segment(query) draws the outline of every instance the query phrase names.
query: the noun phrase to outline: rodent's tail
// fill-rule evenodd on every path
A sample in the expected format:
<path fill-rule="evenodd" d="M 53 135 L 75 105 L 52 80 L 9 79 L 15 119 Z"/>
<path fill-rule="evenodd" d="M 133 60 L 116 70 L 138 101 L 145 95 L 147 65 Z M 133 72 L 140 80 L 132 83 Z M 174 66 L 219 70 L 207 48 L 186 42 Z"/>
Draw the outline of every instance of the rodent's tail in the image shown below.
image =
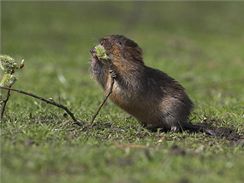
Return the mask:
<path fill-rule="evenodd" d="M 199 132 L 204 133 L 208 135 L 221 138 L 225 138 L 225 139 L 234 141 L 236 140 L 243 139 L 244 137 L 244 135 L 242 134 L 240 134 L 234 129 L 226 127 L 215 127 L 208 123 L 198 123 L 196 124 L 188 123 L 183 126 L 182 127 L 182 131 L 186 131 L 194 133 L 198 133 Z"/>
<path fill-rule="evenodd" d="M 204 124 L 198 124 L 186 123 L 186 125 L 185 123 L 183 127 L 182 125 L 182 131 L 188 131 L 193 133 L 197 133 L 200 132 L 205 133 L 211 136 L 216 136 L 215 129 L 211 128 L 213 127 L 207 126 Z"/>

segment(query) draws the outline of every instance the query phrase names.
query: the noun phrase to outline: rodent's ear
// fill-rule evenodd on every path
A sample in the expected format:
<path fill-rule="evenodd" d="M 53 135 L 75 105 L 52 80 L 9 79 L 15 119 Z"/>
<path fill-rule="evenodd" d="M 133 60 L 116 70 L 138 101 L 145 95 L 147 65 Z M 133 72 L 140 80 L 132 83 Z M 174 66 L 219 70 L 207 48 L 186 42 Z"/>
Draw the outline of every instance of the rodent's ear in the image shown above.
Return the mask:
<path fill-rule="evenodd" d="M 138 46 L 136 48 L 139 54 L 142 55 L 143 54 L 143 50 Z"/>
<path fill-rule="evenodd" d="M 133 55 L 134 59 L 142 63 L 143 63 L 143 59 L 142 56 L 143 58 L 142 54 L 143 54 L 142 50 L 138 45 L 135 49 L 135 51 Z"/>
<path fill-rule="evenodd" d="M 122 52 L 124 58 L 129 61 L 138 62 L 142 64 L 143 64 L 142 51 L 142 50 L 139 46 L 135 47 L 131 47 L 127 46 L 123 49 L 125 50 Z"/>
<path fill-rule="evenodd" d="M 125 46 L 132 47 L 133 48 L 138 47 L 138 44 L 135 42 L 129 39 L 127 39 L 125 43 Z"/>

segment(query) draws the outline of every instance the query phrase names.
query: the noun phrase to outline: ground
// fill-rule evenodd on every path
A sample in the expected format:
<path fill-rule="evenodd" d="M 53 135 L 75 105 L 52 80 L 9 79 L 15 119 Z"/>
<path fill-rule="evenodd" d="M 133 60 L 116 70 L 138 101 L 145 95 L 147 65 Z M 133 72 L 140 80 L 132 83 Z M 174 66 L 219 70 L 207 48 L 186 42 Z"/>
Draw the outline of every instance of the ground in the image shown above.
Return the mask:
<path fill-rule="evenodd" d="M 25 59 L 25 69 L 18 73 L 18 80 L 14 87 L 35 93 L 47 98 L 51 97 L 69 107 L 79 119 L 89 122 L 96 109 L 103 98 L 102 90 L 91 77 L 89 71 L 89 49 L 96 44 L 99 38 L 111 34 L 123 34 L 135 40 L 144 49 L 144 60 L 146 64 L 164 71 L 182 83 L 195 105 L 191 118 L 193 123 L 208 122 L 216 126 L 231 128 L 242 135 L 244 131 L 244 90 L 243 83 L 244 53 L 243 49 L 244 35 L 243 29 L 244 9 L 244 4 L 227 2 L 223 3 L 205 2 L 196 3 L 162 2 L 153 3 L 141 2 L 134 3 L 108 2 L 7 2 L 1 2 L 1 53 L 9 55 L 17 59 Z M 128 115 L 109 101 L 97 117 L 94 128 L 82 128 L 77 126 L 59 109 L 18 94 L 12 94 L 7 110 L 5 120 L 1 122 L 1 182 L 25 183 L 42 182 L 114 182 L 118 183 L 141 182 L 178 182 L 182 183 L 193 182 L 230 182 L 241 183 L 244 179 L 243 171 L 244 163 L 243 141 L 220 138 L 210 137 L 205 134 L 173 133 L 151 133 L 141 127 L 136 120 Z"/>

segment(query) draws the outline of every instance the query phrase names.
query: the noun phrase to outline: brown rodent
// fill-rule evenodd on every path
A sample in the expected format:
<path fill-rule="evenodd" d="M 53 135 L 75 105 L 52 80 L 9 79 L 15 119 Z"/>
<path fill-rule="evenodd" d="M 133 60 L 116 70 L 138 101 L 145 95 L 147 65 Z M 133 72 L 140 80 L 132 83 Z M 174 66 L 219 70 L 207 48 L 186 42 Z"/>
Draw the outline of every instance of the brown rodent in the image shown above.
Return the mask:
<path fill-rule="evenodd" d="M 188 120 L 188 118 L 193 107 L 193 104 L 182 86 L 175 80 L 162 71 L 148 67 L 144 63 L 142 55 L 142 49 L 133 41 L 121 35 L 113 35 L 102 38 L 99 43 L 104 47 L 110 60 L 106 61 L 97 57 L 94 47 L 91 51 L 92 58 L 91 59 L 91 71 L 95 78 L 101 85 L 107 94 L 109 91 L 112 79 L 110 75 L 111 71 L 115 74 L 115 80 L 112 93 L 109 98 L 117 105 L 140 121 L 142 125 L 151 130 L 161 129 L 163 131 L 180 131 L 185 130 L 196 131 L 200 131 L 199 127 L 191 124 Z"/>

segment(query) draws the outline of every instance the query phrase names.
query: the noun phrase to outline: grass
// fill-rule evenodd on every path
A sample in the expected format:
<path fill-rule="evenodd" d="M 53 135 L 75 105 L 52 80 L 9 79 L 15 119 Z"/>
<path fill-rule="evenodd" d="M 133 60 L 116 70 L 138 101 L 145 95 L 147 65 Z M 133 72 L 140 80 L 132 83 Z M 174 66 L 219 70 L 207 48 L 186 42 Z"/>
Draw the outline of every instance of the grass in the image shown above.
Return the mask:
<path fill-rule="evenodd" d="M 109 34 L 123 34 L 137 41 L 144 51 L 144 56 L 146 64 L 164 71 L 181 82 L 185 87 L 195 104 L 195 109 L 191 117 L 194 123 L 206 119 L 216 125 L 233 128 L 240 133 L 244 133 L 244 91 L 243 82 L 244 54 L 243 50 L 244 34 L 243 14 L 244 4 L 227 2 L 223 3 L 205 2 L 196 3 L 164 2 L 151 3 L 141 2 L 136 3 L 108 2 L 1 2 L 1 18 L 2 22 L 1 33 L 1 53 L 8 54 L 13 58 L 25 58 L 25 69 L 19 75 L 15 87 L 47 97 L 51 97 L 62 102 L 73 110 L 78 118 L 89 121 L 103 97 L 102 90 L 91 78 L 89 72 L 89 49 L 97 43 L 97 39 Z M 1 182 L 27 183 L 31 182 L 114 182 L 119 183 L 126 182 L 230 182 L 241 183 L 244 179 L 243 171 L 244 167 L 244 154 L 243 147 L 235 142 L 217 138 L 209 137 L 203 134 L 173 133 L 151 133 L 142 128 L 136 121 L 110 102 L 105 106 L 96 120 L 96 126 L 92 129 L 81 129 L 71 123 L 70 119 L 63 116 L 63 112 L 54 107 L 46 105 L 27 97 L 13 94 L 7 108 L 7 119 L 1 123 Z"/>

